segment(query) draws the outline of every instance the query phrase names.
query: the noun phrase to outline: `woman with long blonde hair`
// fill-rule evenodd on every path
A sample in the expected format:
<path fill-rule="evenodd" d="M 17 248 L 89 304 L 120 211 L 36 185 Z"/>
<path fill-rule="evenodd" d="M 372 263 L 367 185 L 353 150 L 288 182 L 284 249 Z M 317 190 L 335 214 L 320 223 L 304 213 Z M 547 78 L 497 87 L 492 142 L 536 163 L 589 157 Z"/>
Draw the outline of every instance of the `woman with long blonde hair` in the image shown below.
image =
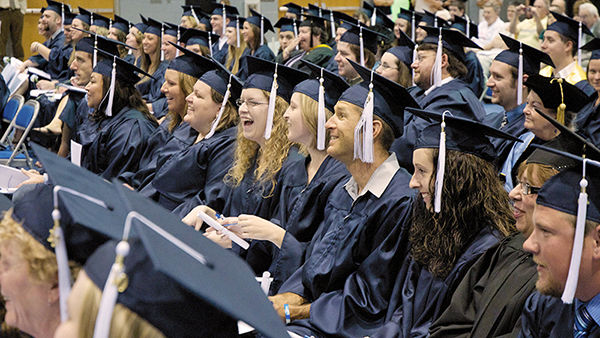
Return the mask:
<path fill-rule="evenodd" d="M 225 65 L 233 74 L 238 74 L 240 67 L 240 59 L 242 55 L 246 49 L 247 45 L 246 41 L 242 38 L 241 34 L 241 30 L 245 20 L 245 19 L 236 15 L 235 19 L 231 19 L 229 23 L 226 28 L 227 43 L 229 47 L 226 60 Z"/>
<path fill-rule="evenodd" d="M 145 76 L 135 85 L 148 105 L 149 110 L 152 110 L 152 103 L 162 97 L 161 87 L 164 80 L 164 76 L 168 63 L 163 60 L 164 56 L 161 52 L 161 36 L 164 28 L 162 23 L 150 18 L 147 18 L 148 25 L 144 33 L 144 37 L 142 43 L 142 47 L 143 53 L 141 59 L 141 69 L 152 76 Z"/>
<path fill-rule="evenodd" d="M 141 68 L 141 63 L 143 54 L 143 50 L 142 45 L 144 37 L 144 32 L 148 26 L 142 22 L 141 22 L 134 25 L 129 29 L 129 33 L 127 34 L 125 43 L 136 49 L 131 49 L 131 54 L 128 54 L 124 59 L 129 62 Z"/>
<path fill-rule="evenodd" d="M 275 61 L 275 56 L 273 52 L 268 46 L 265 38 L 264 37 L 268 31 L 274 31 L 272 24 L 268 19 L 255 11 L 251 10 L 253 15 L 246 18 L 246 20 L 243 24 L 243 28 L 241 34 L 247 45 L 242 54 L 239 69 L 237 76 L 244 81 L 248 75 L 248 69 L 247 56 L 251 56 L 269 61 Z"/>

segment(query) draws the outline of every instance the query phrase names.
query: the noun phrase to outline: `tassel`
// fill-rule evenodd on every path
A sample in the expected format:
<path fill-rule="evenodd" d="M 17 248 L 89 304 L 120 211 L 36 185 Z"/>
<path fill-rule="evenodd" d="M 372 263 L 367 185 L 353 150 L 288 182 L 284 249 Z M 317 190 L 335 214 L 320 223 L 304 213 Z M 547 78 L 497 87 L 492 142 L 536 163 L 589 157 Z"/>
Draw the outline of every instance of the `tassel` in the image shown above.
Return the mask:
<path fill-rule="evenodd" d="M 223 20 L 222 25 L 222 36 L 225 36 L 226 32 L 226 25 L 227 27 L 226 20 L 226 8 L 224 3 L 223 6 L 223 12 L 222 16 Z"/>
<path fill-rule="evenodd" d="M 582 60 L 581 59 L 581 51 L 582 35 L 582 21 L 579 21 L 578 34 L 578 38 L 577 42 L 578 44 L 577 61 L 578 65 L 581 65 Z"/>
<path fill-rule="evenodd" d="M 445 170 L 446 154 L 446 138 L 445 127 L 446 125 L 444 120 L 445 118 L 446 110 L 442 116 L 441 130 L 440 135 L 440 140 L 438 156 L 437 170 L 436 174 L 435 191 L 434 209 L 435 213 L 440 213 L 441 209 L 441 199 L 443 184 Z"/>
<path fill-rule="evenodd" d="M 437 86 L 436 87 L 440 85 L 442 80 L 442 71 L 441 67 L 442 57 L 442 31 L 440 27 L 439 31 L 438 46 L 437 44 L 436 57 L 434 63 L 432 75 L 433 75 L 433 86 Z"/>
<path fill-rule="evenodd" d="M 260 45 L 262 46 L 264 43 L 264 18 L 265 17 L 261 16 L 260 27 Z"/>
<path fill-rule="evenodd" d="M 94 329 L 94 338 L 109 338 L 110 326 L 113 312 L 119 292 L 124 292 L 127 287 L 128 280 L 124 270 L 124 260 L 129 253 L 130 247 L 127 241 L 123 240 L 119 242 L 116 248 L 116 257 L 104 286 Z"/>
<path fill-rule="evenodd" d="M 128 55 L 132 55 L 133 51 L 134 50 L 130 48 L 126 48 L 128 49 Z M 130 23 L 127 25 L 129 26 L 129 30 L 132 30 L 130 29 L 134 26 Z"/>
<path fill-rule="evenodd" d="M 109 32 L 112 28 L 113 23 L 112 19 L 109 18 Z"/>
<path fill-rule="evenodd" d="M 517 102 L 520 106 L 523 102 L 523 62 L 522 47 L 522 43 L 520 43 L 518 62 L 518 69 L 517 90 Z"/>
<path fill-rule="evenodd" d="M 332 33 L 331 38 L 334 38 L 336 34 L 335 22 L 334 20 L 333 11 L 330 11 L 330 17 L 331 35 Z"/>
<path fill-rule="evenodd" d="M 161 54 L 160 58 L 161 62 L 164 61 L 164 50 L 162 48 L 162 42 L 164 38 L 164 24 L 161 24 L 161 43 L 160 41 L 159 46 L 161 47 L 161 51 L 160 49 Z"/>
<path fill-rule="evenodd" d="M 581 255 L 583 247 L 587 209 L 588 196 L 586 190 L 588 183 L 586 179 L 586 163 L 587 159 L 583 159 L 583 171 L 582 178 L 580 182 L 580 186 L 581 190 L 578 199 L 578 206 L 574 239 L 572 252 L 567 280 L 565 286 L 561 299 L 563 303 L 570 304 L 572 303 L 577 287 L 579 275 L 579 271 L 581 262 Z"/>
<path fill-rule="evenodd" d="M 298 30 L 295 18 L 293 21 L 293 23 L 294 37 L 297 37 L 298 35 Z M 297 44 L 295 48 L 297 51 L 299 48 L 299 47 Z"/>
<path fill-rule="evenodd" d="M 362 115 L 354 131 L 354 158 L 357 158 L 366 163 L 372 163 L 374 159 L 373 156 L 373 122 L 374 100 L 373 85 L 372 80 L 373 74 L 373 70 L 371 70 L 371 81 L 369 85 L 369 91 L 363 109 Z"/>
<path fill-rule="evenodd" d="M 325 148 L 326 131 L 325 128 L 326 119 L 325 110 L 325 98 L 324 93 L 325 95 L 323 72 L 323 68 L 321 68 L 321 75 L 319 80 L 318 103 L 318 114 L 317 137 L 317 150 L 324 150 Z"/>
<path fill-rule="evenodd" d="M 412 14 L 411 29 L 411 39 L 414 43 L 415 39 L 415 31 L 416 27 L 415 22 L 415 14 L 413 10 Z M 414 57 L 413 60 L 414 62 Z M 413 84 L 414 86 L 414 83 Z"/>
<path fill-rule="evenodd" d="M 277 71 L 278 65 L 276 62 L 275 66 L 275 70 L 273 78 L 273 81 L 269 97 L 269 101 L 267 117 L 264 136 L 267 141 L 270 138 L 273 124 L 274 113 L 276 101 L 278 84 L 277 86 Z"/>
<path fill-rule="evenodd" d="M 239 20 L 239 16 L 236 16 L 236 42 L 237 48 L 240 48 L 240 37 Z"/>
<path fill-rule="evenodd" d="M 465 14 L 466 24 L 466 34 L 465 34 L 469 39 L 472 38 L 472 37 L 470 33 L 470 20 L 468 16 L 468 15 Z"/>
<path fill-rule="evenodd" d="M 212 35 L 211 32 L 207 32 L 208 36 L 209 48 L 211 58 L 212 57 L 213 57 L 212 39 Z"/>
<path fill-rule="evenodd" d="M 417 58 L 417 46 L 416 44 L 413 50 L 413 55 L 412 62 L 414 63 Z M 414 68 L 411 67 L 412 73 L 412 86 L 414 86 L 416 85 L 414 81 L 414 76 L 415 72 Z"/>
<path fill-rule="evenodd" d="M 106 110 L 106 116 L 112 116 L 112 111 L 114 99 L 114 95 L 116 80 L 116 56 L 113 57 L 113 62 L 111 74 L 111 81 L 109 89 L 109 93 L 108 102 Z"/>
<path fill-rule="evenodd" d="M 376 10 L 376 8 L 374 6 L 373 10 L 373 13 L 371 17 L 370 22 L 371 26 L 376 26 L 376 20 L 377 18 L 376 13 L 377 15 Z"/>
<path fill-rule="evenodd" d="M 64 7 L 64 3 L 61 3 L 61 14 L 62 26 L 61 28 L 64 32 L 65 20 Z"/>
<path fill-rule="evenodd" d="M 229 80 L 222 104 L 216 118 L 211 127 L 211 129 L 207 135 L 203 138 L 207 139 L 213 136 L 219 123 L 221 119 L 230 96 L 230 91 L 232 76 L 232 74 L 230 74 Z"/>
<path fill-rule="evenodd" d="M 362 26 L 359 26 L 359 36 L 360 54 L 360 60 L 361 66 L 365 66 L 364 47 L 363 39 Z"/>
<path fill-rule="evenodd" d="M 438 22 L 437 15 L 434 15 L 434 28 L 438 28 Z"/>
<path fill-rule="evenodd" d="M 269 271 L 264 271 L 261 280 L 261 288 L 265 294 L 266 295 L 268 295 L 271 283 L 270 275 L 271 277 L 271 275 Z"/>
<path fill-rule="evenodd" d="M 97 63 L 97 36 L 95 33 L 94 38 L 94 44 L 93 61 L 93 67 L 95 67 Z"/>
<path fill-rule="evenodd" d="M 196 14 L 194 9 L 193 6 L 190 6 L 191 11 L 192 15 L 198 25 L 200 22 L 200 21 Z"/>
<path fill-rule="evenodd" d="M 177 26 L 177 43 L 179 46 L 180 40 L 180 26 Z M 179 55 L 179 50 L 180 49 L 176 48 L 176 57 L 175 55 L 176 59 Z"/>
<path fill-rule="evenodd" d="M 54 248 L 54 250 L 56 255 L 58 270 L 59 298 L 61 322 L 65 322 L 69 318 L 67 308 L 67 300 L 71 290 L 72 281 L 69 266 L 65 239 L 60 224 L 61 214 L 58 208 L 58 202 L 56 198 L 54 200 L 54 209 L 52 213 L 52 217 L 54 222 L 54 226 L 50 233 L 48 240 Z"/>
<path fill-rule="evenodd" d="M 561 96 L 561 103 L 557 108 L 557 115 L 556 120 L 563 125 L 565 124 L 565 117 L 566 105 L 564 102 L 564 94 L 562 85 L 563 79 L 561 78 L 554 78 L 549 82 L 552 83 L 556 81 L 559 84 Z"/>

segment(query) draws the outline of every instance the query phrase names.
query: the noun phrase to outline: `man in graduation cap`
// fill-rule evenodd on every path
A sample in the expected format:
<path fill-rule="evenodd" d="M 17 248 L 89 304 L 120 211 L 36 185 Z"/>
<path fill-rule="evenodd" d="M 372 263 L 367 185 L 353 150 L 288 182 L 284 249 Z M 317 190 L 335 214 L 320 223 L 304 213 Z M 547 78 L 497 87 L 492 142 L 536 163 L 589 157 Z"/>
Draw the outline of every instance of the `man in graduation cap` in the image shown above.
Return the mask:
<path fill-rule="evenodd" d="M 292 2 L 280 6 L 280 10 L 284 10 L 285 12 L 284 17 L 287 18 L 295 20 L 296 19 L 300 19 L 300 15 L 301 15 L 303 11 L 303 7 Z"/>
<path fill-rule="evenodd" d="M 325 19 L 318 17 L 309 15 L 305 15 L 305 20 L 302 21 L 298 29 L 298 35 L 299 41 L 298 45 L 301 50 L 301 52 L 284 61 L 286 66 L 307 71 L 309 69 L 299 62 L 301 59 L 323 67 L 327 65 L 333 56 L 333 50 L 326 42 L 330 40 L 326 29 L 325 28 Z"/>
<path fill-rule="evenodd" d="M 467 117 L 477 121 L 483 121 L 486 115 L 483 105 L 464 81 L 460 79 L 468 73 L 465 64 L 465 58 L 464 47 L 472 47 L 477 48 L 479 47 L 459 31 L 442 28 L 427 27 L 421 27 L 427 31 L 428 35 L 417 49 L 417 57 L 413 62 L 412 67 L 414 71 L 414 81 L 417 86 L 411 93 L 422 108 L 429 110 L 441 112 L 447 110 L 455 116 Z M 418 134 L 428 123 L 424 119 L 408 114 L 405 123 L 405 130 L 403 136 L 395 141 L 392 149 L 396 152 L 400 165 L 412 171 L 412 155 L 414 144 Z M 441 45 L 437 43 L 441 33 Z"/>
<path fill-rule="evenodd" d="M 586 73 L 581 66 L 581 55 L 580 48 L 584 40 L 583 34 L 594 36 L 587 27 L 579 22 L 558 13 L 552 13 L 557 20 L 550 25 L 544 33 L 544 38 L 541 46 L 541 50 L 549 55 L 554 63 L 555 67 L 547 66 L 540 71 L 540 75 L 548 77 L 560 77 L 566 79 L 567 82 L 577 86 L 590 96 L 594 91 L 587 81 Z"/>
<path fill-rule="evenodd" d="M 279 289 L 280 294 L 270 297 L 281 317 L 290 323 L 289 330 L 302 335 L 360 337 L 371 334 L 376 328 L 382 325 L 393 285 L 392 281 L 400 266 L 400 260 L 393 257 L 404 257 L 407 249 L 406 225 L 410 217 L 410 202 L 414 192 L 408 188 L 409 174 L 398 165 L 395 155 L 388 150 L 393 139 L 403 132 L 403 114 L 398 113 L 400 107 L 417 105 L 404 88 L 370 70 L 353 63 L 364 82 L 349 88 L 340 97 L 335 107 L 335 115 L 327 121 L 326 126 L 332 136 L 326 153 L 345 164 L 353 178 L 337 186 L 329 197 L 326 208 L 328 212 L 307 250 L 305 263 Z M 368 84 L 372 82 L 372 93 Z"/>
<path fill-rule="evenodd" d="M 476 54 L 473 50 L 467 50 L 465 53 L 465 65 L 468 71 L 466 76 L 463 79 L 473 91 L 477 97 L 481 97 L 485 89 L 485 78 L 483 68 Z M 458 30 L 465 34 L 466 36 L 474 41 L 479 35 L 478 28 L 476 24 L 468 19 L 467 19 L 458 16 L 449 28 Z"/>
<path fill-rule="evenodd" d="M 63 9 L 68 10 L 69 6 L 59 2 L 47 0 L 48 4 L 42 15 L 42 22 L 46 27 L 50 38 L 43 43 L 35 42 L 31 43 L 31 52 L 37 55 L 32 56 L 21 65 L 20 71 L 24 71 L 27 67 L 35 67 L 45 71 L 48 64 L 50 52 L 53 49 L 60 49 L 64 44 L 65 37 L 62 29 L 63 23 Z"/>
<path fill-rule="evenodd" d="M 223 4 L 216 4 L 214 9 L 211 14 L 210 23 L 212 27 L 212 32 L 218 35 L 220 39 L 216 42 L 213 42 L 212 51 L 212 57 L 222 64 L 225 64 L 228 51 L 227 38 L 225 35 L 225 28 L 229 24 L 231 15 L 240 15 L 236 7 Z"/>

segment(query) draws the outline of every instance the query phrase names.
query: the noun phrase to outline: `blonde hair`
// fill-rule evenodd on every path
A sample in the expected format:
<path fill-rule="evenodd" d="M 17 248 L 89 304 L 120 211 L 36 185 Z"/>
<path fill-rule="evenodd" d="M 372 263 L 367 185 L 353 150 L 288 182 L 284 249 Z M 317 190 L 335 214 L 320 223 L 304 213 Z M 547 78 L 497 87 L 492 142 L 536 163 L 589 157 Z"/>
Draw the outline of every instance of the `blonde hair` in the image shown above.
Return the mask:
<path fill-rule="evenodd" d="M 73 42 L 72 44 L 73 48 L 68 61 L 68 66 L 70 67 L 75 58 L 76 46 L 77 42 Z M 89 25 L 85 22 L 82 21 L 78 19 L 82 24 L 83 29 L 87 31 L 89 31 Z M 85 35 L 81 38 L 89 36 L 88 34 L 83 34 Z"/>
<path fill-rule="evenodd" d="M 231 69 L 231 74 L 237 74 L 239 70 L 240 59 L 243 53 L 247 46 L 247 43 L 240 37 L 240 47 L 232 46 L 230 45 L 228 48 L 228 52 L 226 61 L 225 65 L 227 69 Z"/>
<path fill-rule="evenodd" d="M 157 47 L 153 55 L 148 55 L 142 51 L 141 62 L 141 69 L 148 73 L 148 74 L 153 75 L 158 68 L 161 62 L 160 60 L 161 50 L 161 45 L 162 41 L 160 36 L 157 36 Z M 142 83 L 150 80 L 150 77 L 145 76 L 137 83 Z"/>
<path fill-rule="evenodd" d="M 311 141 L 311 145 L 316 147 L 317 142 L 318 112 L 318 102 L 302 92 L 300 96 L 300 107 L 303 120 L 306 127 L 311 133 L 313 136 Z M 329 109 L 325 108 L 326 121 L 334 114 L 329 110 Z M 306 153 L 305 145 L 300 145 L 301 153 Z M 329 141 L 329 133 L 326 133 L 326 145 Z"/>
<path fill-rule="evenodd" d="M 30 275 L 37 281 L 47 283 L 56 283 L 58 279 L 58 268 L 55 254 L 46 248 L 24 229 L 21 224 L 16 221 L 12 218 L 12 209 L 5 212 L 0 224 L 0 243 L 11 242 L 16 243 L 18 247 L 21 251 L 21 255 L 28 265 Z M 69 261 L 72 277 L 75 278 L 80 268 L 76 263 Z"/>
<path fill-rule="evenodd" d="M 199 24 L 193 16 L 182 16 L 184 17 L 190 22 L 191 26 L 190 28 L 197 28 Z"/>
<path fill-rule="evenodd" d="M 113 311 L 109 336 L 113 338 L 148 337 L 160 338 L 165 337 L 158 329 L 141 317 L 126 307 L 121 304 L 117 303 Z M 92 338 L 93 336 L 96 319 L 98 312 L 102 294 L 100 290 L 87 275 L 80 275 L 77 282 L 83 284 L 84 291 L 79 319 L 79 328 L 78 337 L 83 338 Z"/>
<path fill-rule="evenodd" d="M 216 129 L 217 132 L 235 125 L 238 123 L 239 118 L 237 110 L 233 104 L 229 101 L 227 101 L 223 114 Z M 212 100 L 216 103 L 222 104 L 223 100 L 224 100 L 224 96 L 211 87 L 211 94 Z"/>
<path fill-rule="evenodd" d="M 177 71 L 178 75 L 178 84 L 180 89 L 183 93 L 185 102 L 183 112 L 174 112 L 169 110 L 166 116 L 170 117 L 170 122 L 168 127 L 168 131 L 171 132 L 181 123 L 182 119 L 181 114 L 186 112 L 188 107 L 188 103 L 185 99 L 189 94 L 193 92 L 193 87 L 198 79 L 190 75 Z"/>
<path fill-rule="evenodd" d="M 272 186 L 270 192 L 265 197 L 270 196 L 275 187 L 276 183 L 275 177 L 281 168 L 288 154 L 291 143 L 287 137 L 287 124 L 284 119 L 283 115 L 289 105 L 283 98 L 277 96 L 271 136 L 261 148 L 257 142 L 246 139 L 243 135 L 243 131 L 242 126 L 239 126 L 236 140 L 237 144 L 235 150 L 234 163 L 223 180 L 234 187 L 238 187 L 252 165 L 255 157 L 257 157 L 257 166 L 253 173 L 254 177 L 254 181 L 261 185 L 270 182 Z M 261 90 L 267 99 L 269 96 L 269 92 Z"/>
<path fill-rule="evenodd" d="M 109 32 L 108 28 L 97 26 L 96 27 L 96 34 L 106 37 L 108 36 Z"/>

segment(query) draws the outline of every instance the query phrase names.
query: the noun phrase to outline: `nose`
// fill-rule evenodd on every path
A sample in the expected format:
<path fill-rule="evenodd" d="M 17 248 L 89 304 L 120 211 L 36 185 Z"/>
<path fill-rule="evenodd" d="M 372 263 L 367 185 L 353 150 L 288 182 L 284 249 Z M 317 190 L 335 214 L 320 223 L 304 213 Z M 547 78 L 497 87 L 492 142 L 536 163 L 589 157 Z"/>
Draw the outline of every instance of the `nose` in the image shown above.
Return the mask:
<path fill-rule="evenodd" d="M 418 61 L 416 58 L 411 64 L 411 68 L 413 69 L 417 69 L 418 67 Z"/>
<path fill-rule="evenodd" d="M 329 130 L 334 129 L 335 129 L 336 125 L 334 119 L 335 119 L 335 115 L 333 115 L 327 120 L 325 124 L 325 128 Z"/>
<path fill-rule="evenodd" d="M 519 182 L 509 193 L 509 198 L 514 201 L 518 201 L 522 200 L 521 185 Z"/>
<path fill-rule="evenodd" d="M 410 181 L 409 182 L 409 187 L 412 189 L 416 189 L 420 188 L 420 185 L 415 177 L 415 175 L 413 174 Z"/>
<path fill-rule="evenodd" d="M 533 254 L 537 254 L 539 251 L 539 246 L 536 241 L 535 239 L 536 231 L 535 227 L 532 233 L 523 244 L 523 249 L 528 252 Z"/>
<path fill-rule="evenodd" d="M 377 67 L 375 71 L 376 73 L 381 75 L 383 72 L 383 68 L 382 64 L 378 64 L 380 65 Z"/>
<path fill-rule="evenodd" d="M 160 90 L 161 92 L 161 93 L 165 94 L 167 92 L 166 83 L 165 81 L 161 86 Z"/>
<path fill-rule="evenodd" d="M 487 87 L 492 88 L 495 86 L 495 82 L 493 81 L 492 76 L 490 76 L 486 84 Z"/>

